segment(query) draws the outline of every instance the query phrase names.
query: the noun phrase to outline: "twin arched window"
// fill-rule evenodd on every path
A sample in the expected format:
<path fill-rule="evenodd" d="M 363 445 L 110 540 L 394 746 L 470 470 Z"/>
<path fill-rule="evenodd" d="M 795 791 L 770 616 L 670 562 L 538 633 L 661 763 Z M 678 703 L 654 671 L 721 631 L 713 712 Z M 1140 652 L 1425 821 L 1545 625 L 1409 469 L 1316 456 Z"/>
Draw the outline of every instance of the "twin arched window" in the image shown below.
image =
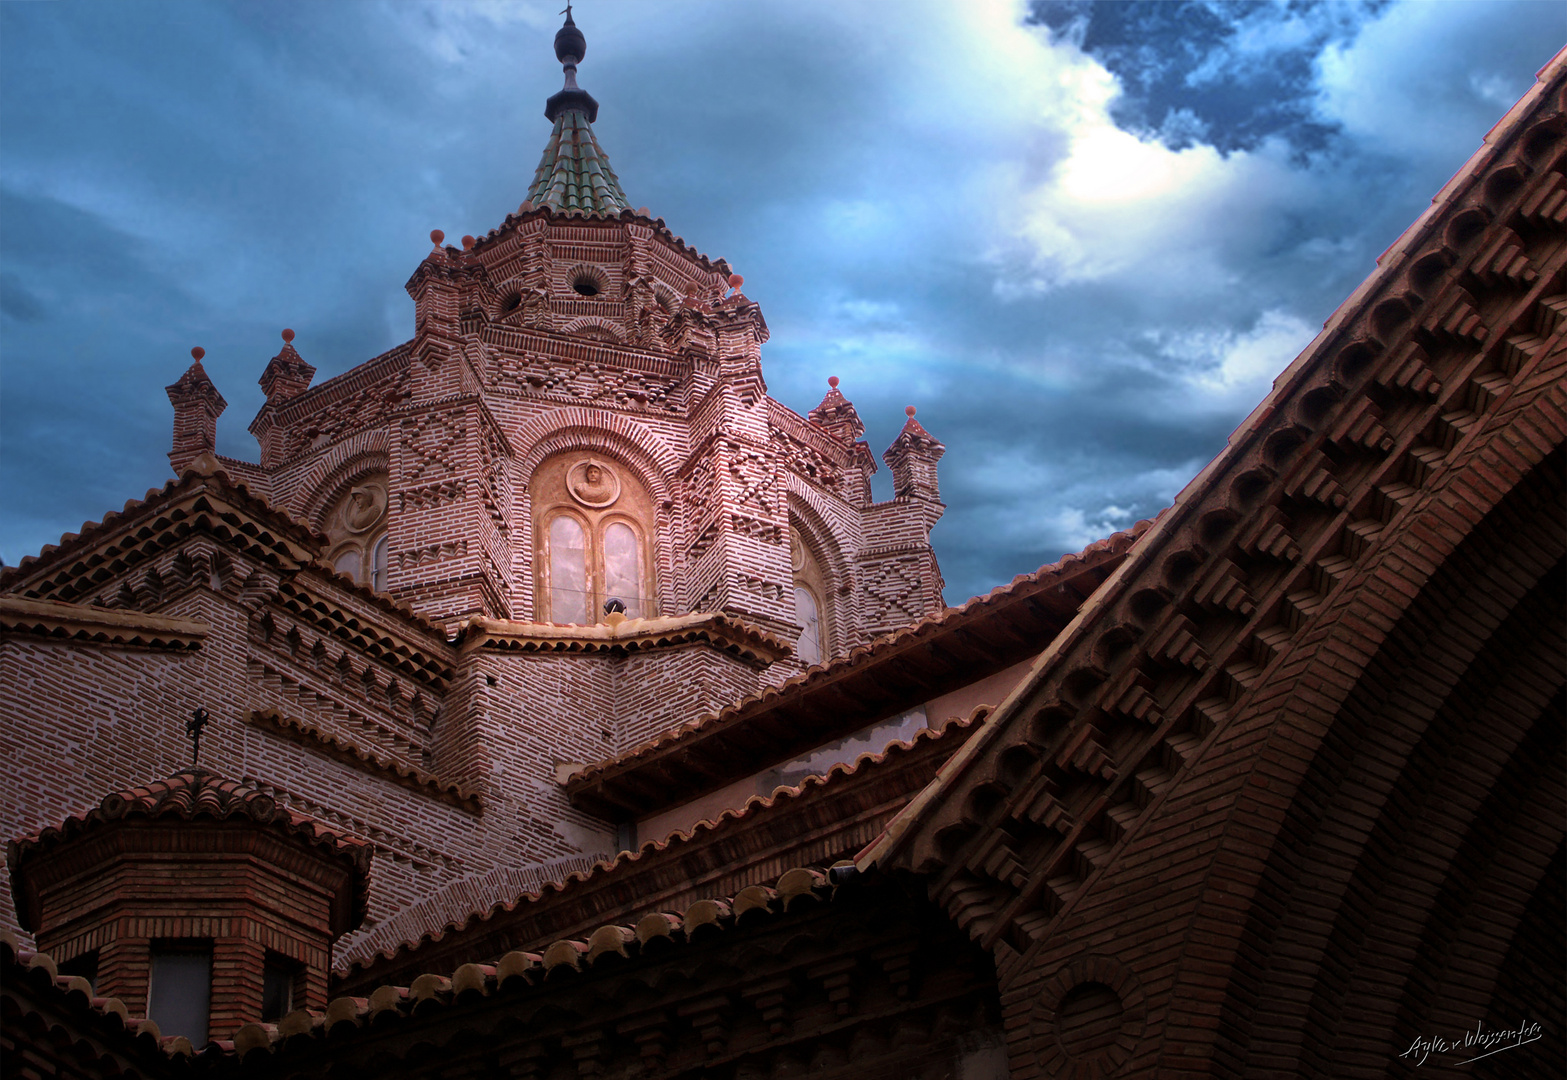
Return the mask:
<path fill-rule="evenodd" d="M 605 602 L 612 598 L 623 602 L 628 618 L 650 617 L 658 613 L 651 558 L 654 517 L 652 499 L 629 469 L 598 456 L 577 450 L 548 459 L 536 469 L 531 487 L 534 511 L 536 585 L 535 619 L 558 624 L 591 625 L 601 620 Z"/>
<path fill-rule="evenodd" d="M 360 545 L 352 544 L 335 553 L 333 564 L 337 572 L 346 575 L 378 592 L 385 592 L 387 584 L 388 538 L 384 533 L 372 543 L 367 560 Z"/>
<path fill-rule="evenodd" d="M 545 542 L 548 553 L 547 577 L 549 620 L 556 623 L 589 624 L 597 622 L 604 603 L 612 598 L 621 600 L 629 618 L 644 617 L 648 608 L 643 570 L 642 544 L 635 527 L 625 520 L 614 519 L 592 523 L 570 511 L 560 511 L 549 517 Z"/>

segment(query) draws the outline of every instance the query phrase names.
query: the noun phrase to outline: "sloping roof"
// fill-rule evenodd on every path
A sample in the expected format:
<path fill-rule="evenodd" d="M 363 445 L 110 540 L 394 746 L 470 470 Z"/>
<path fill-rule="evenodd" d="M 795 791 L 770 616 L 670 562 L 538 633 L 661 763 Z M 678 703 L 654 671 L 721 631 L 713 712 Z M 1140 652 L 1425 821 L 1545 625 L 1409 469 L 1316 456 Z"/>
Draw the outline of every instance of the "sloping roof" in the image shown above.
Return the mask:
<path fill-rule="evenodd" d="M 1037 654 L 1120 562 L 1150 525 L 1142 522 L 976 598 L 926 618 L 723 709 L 665 733 L 618 756 L 578 772 L 566 782 L 572 803 L 608 819 L 636 817 L 688 800 L 757 769 L 764 768 L 982 678 Z"/>
<path fill-rule="evenodd" d="M 866 753 L 765 795 L 753 796 L 742 805 L 664 837 L 651 839 L 612 858 L 556 861 L 554 877 L 543 877 L 534 866 L 502 870 L 459 881 L 389 919 L 335 951 L 334 958 L 349 985 L 364 986 L 367 980 L 406 977 L 407 973 L 500 954 L 546 925 L 568 927 L 592 917 L 591 911 L 638 910 L 668 902 L 670 878 L 684 881 L 677 891 L 704 887 L 693 875 L 713 885 L 713 871 L 728 859 L 710 851 L 725 834 L 738 838 L 737 828 L 756 831 L 760 819 L 797 810 L 857 784 L 863 789 L 888 767 L 920 769 L 919 775 L 892 791 L 898 801 L 882 810 L 868 830 L 872 835 L 908 794 L 982 724 L 989 709 L 983 705 L 966 717 L 920 731 L 907 740 L 895 740 L 878 753 Z M 773 857 L 800 857 L 778 852 L 770 835 L 778 830 L 811 832 L 820 822 L 789 826 L 784 819 L 761 831 L 769 838 L 741 840 L 753 854 L 764 849 Z M 839 828 L 848 854 L 862 844 L 848 821 Z M 591 907 L 583 907 L 582 896 L 588 887 L 598 892 Z M 886 801 L 887 792 L 876 792 L 874 800 Z"/>
<path fill-rule="evenodd" d="M 1215 729 L 1254 691 L 1332 595 L 1352 586 L 1351 571 L 1392 522 L 1416 511 L 1421 487 L 1514 396 L 1518 379 L 1530 379 L 1542 412 L 1513 438 L 1542 455 L 1561 441 L 1559 370 L 1567 318 L 1559 237 L 1567 220 L 1561 154 L 1567 74 L 1564 49 L 1412 226 L 1381 257 L 1377 270 L 1336 310 L 1315 340 L 1276 380 L 1272 391 L 1231 436 L 1225 449 L 1189 484 L 987 724 L 858 858 L 859 866 L 905 867 L 934 873 L 933 889 L 983 943 L 994 942 L 1030 910 L 1030 935 L 1047 933 L 1042 919 L 1064 908 L 1097 869 L 1113 862 L 1115 848 Z M 1020 856 L 996 824 L 1012 815 L 1053 833 L 1054 845 Z M 1533 265 L 1513 226 L 1558 240 L 1535 246 L 1550 258 Z M 1488 308 L 1475 297 L 1502 293 Z"/>
<path fill-rule="evenodd" d="M 561 213 L 579 213 L 591 216 L 615 216 L 630 208 L 626 197 L 604 151 L 598 143 L 586 115 L 576 109 L 565 109 L 557 117 L 530 189 L 529 200 L 535 207 L 545 207 Z"/>
<path fill-rule="evenodd" d="M 51 617 L 75 619 L 50 631 L 53 636 L 95 639 L 195 640 L 174 635 L 175 627 L 157 627 L 156 616 L 124 615 L 139 624 L 110 627 L 116 615 L 81 606 L 102 590 L 105 577 L 120 575 L 197 532 L 211 535 L 263 563 L 288 571 L 278 585 L 278 603 L 304 619 L 333 629 L 414 678 L 442 685 L 449 676 L 453 655 L 443 628 L 389 595 L 378 592 L 334 570 L 319 557 L 327 543 L 326 537 L 235 480 L 215 457 L 205 453 L 187 465 L 180 476 L 83 528 L 0 572 L 0 591 L 26 601 L 56 602 Z M 31 616 L 19 607 L 7 618 L 19 627 L 50 628 L 42 608 Z M 393 618 L 374 624 L 342 602 L 345 594 Z M 104 624 L 99 629 L 86 625 L 94 619 Z"/>
<path fill-rule="evenodd" d="M 6 849 L 12 889 L 24 927 L 35 925 L 37 915 L 28 890 L 23 887 L 28 864 L 63 843 L 112 822 L 176 818 L 184 821 L 244 819 L 259 825 L 274 827 L 352 866 L 354 885 L 352 912 L 361 920 L 368 904 L 368 874 L 373 851 L 371 844 L 277 805 L 270 796 L 240 782 L 192 766 L 167 779 L 105 796 L 96 808 L 67 817 L 60 825 L 47 828 L 35 835 L 11 841 Z"/>
<path fill-rule="evenodd" d="M 129 1074 L 128 1064 L 134 1064 L 142 1075 L 186 1074 L 186 1070 L 169 1068 L 187 1063 L 194 1049 L 185 1036 L 163 1036 L 153 1021 L 132 1016 L 119 998 L 96 996 L 85 977 L 59 975 L 55 960 L 48 954 L 24 949 L 9 931 L 0 931 L 0 985 L 8 999 L 5 1018 L 7 1028 L 16 1023 L 19 1033 L 32 1037 L 26 1049 L 18 1048 L 17 1061 L 6 1060 L 23 1075 L 57 1075 L 53 1065 L 61 1056 L 82 1071 L 68 1074 L 113 1076 Z"/>
<path fill-rule="evenodd" d="M 751 885 L 731 895 L 700 899 L 679 913 L 656 912 L 642 916 L 634 925 L 604 924 L 579 938 L 568 938 L 505 954 L 494 964 L 464 963 L 449 976 L 422 974 L 406 986 L 384 984 L 365 996 L 336 997 L 324 1012 L 297 1010 L 276 1024 L 247 1024 L 236 1032 L 230 1048 L 219 1044 L 209 1047 L 205 1056 L 233 1053 L 242 1059 L 257 1053 L 287 1053 L 291 1058 L 330 1038 L 336 1040 L 353 1028 L 384 1028 L 498 995 L 560 993 L 562 977 L 615 970 L 625 962 L 678 957 L 680 950 L 704 947 L 760 932 L 787 916 L 843 902 L 876 904 L 890 883 L 879 876 L 855 875 L 852 866 L 837 872 L 808 866 L 789 869 L 768 884 Z"/>
<path fill-rule="evenodd" d="M 704 642 L 753 664 L 766 665 L 793 653 L 787 641 L 723 612 L 700 612 L 677 616 L 629 619 L 586 626 L 523 622 L 473 616 L 460 627 L 454 642 L 465 652 L 477 648 L 511 652 L 580 653 L 608 652 L 622 654 L 698 642 Z"/>
<path fill-rule="evenodd" d="M 161 488 L 149 489 L 142 498 L 127 501 L 121 511 L 106 513 L 101 521 L 84 523 L 78 532 L 63 534 L 58 545 L 45 545 L 37 555 L 24 556 L 17 566 L 0 569 L 0 590 L 35 598 L 71 601 L 84 592 L 75 581 L 100 565 L 112 563 L 119 550 L 100 554 L 93 550 L 97 544 L 134 522 L 192 501 L 209 492 L 253 520 L 240 529 L 252 543 L 290 561 L 309 561 L 326 543 L 326 537 L 252 492 L 245 484 L 234 481 L 213 456 L 205 453 L 186 466 L 178 478 L 167 481 Z M 124 546 L 134 546 L 177 525 L 173 521 L 147 523 Z M 53 578 L 43 577 L 54 570 Z"/>

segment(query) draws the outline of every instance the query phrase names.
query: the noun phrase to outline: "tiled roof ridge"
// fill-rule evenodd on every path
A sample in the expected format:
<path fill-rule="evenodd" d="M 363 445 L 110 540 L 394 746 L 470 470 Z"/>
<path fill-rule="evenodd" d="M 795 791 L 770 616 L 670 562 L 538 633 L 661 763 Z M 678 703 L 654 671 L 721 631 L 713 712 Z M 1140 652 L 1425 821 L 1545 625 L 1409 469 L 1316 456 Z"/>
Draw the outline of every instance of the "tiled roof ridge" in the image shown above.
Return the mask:
<path fill-rule="evenodd" d="M 802 673 L 698 719 L 668 729 L 609 759 L 592 765 L 570 776 L 569 787 L 585 784 L 610 771 L 720 725 L 732 723 L 756 707 L 806 687 L 831 681 L 848 669 L 870 661 L 963 616 L 970 615 L 1008 599 L 1030 585 L 1041 584 L 1080 563 L 1101 556 L 1118 556 L 1125 553 L 1152 527 L 1152 520 L 1141 520 L 1132 527 L 1095 541 L 1077 553 L 1069 553 L 1031 573 L 1018 575 L 1012 581 L 958 605 L 926 617 L 905 628 L 880 636 L 823 664 L 813 665 Z"/>
<path fill-rule="evenodd" d="M 368 872 L 373 849 L 370 843 L 278 805 L 271 797 L 247 784 L 192 765 L 168 778 L 105 796 L 95 808 L 66 817 L 60 825 L 48 827 L 35 834 L 11 840 L 7 846 L 7 860 L 11 872 L 14 894 L 19 867 L 39 854 L 106 822 L 137 818 L 152 819 L 174 816 L 189 821 L 200 819 L 225 820 L 241 816 L 261 825 L 277 827 L 352 863 L 358 873 L 356 910 L 361 908 L 365 890 L 364 877 Z"/>
<path fill-rule="evenodd" d="M 0 968 L 15 967 L 0 984 L 12 987 L 24 980 L 33 992 L 49 995 L 62 1010 L 76 1013 L 107 1035 L 123 1039 L 123 1048 L 186 1058 L 193 1056 L 195 1049 L 185 1036 L 163 1036 L 156 1023 L 149 1019 L 131 1016 L 125 1004 L 119 998 L 95 996 L 88 980 L 80 976 L 59 975 L 57 963 L 49 953 L 26 949 L 10 930 L 0 929 Z"/>
<path fill-rule="evenodd" d="M 0 593 L 0 633 L 22 633 L 67 640 L 174 650 L 197 650 L 211 629 L 208 624 L 195 620 L 150 614 L 135 610 L 112 609 L 55 600 L 42 600 Z"/>
<path fill-rule="evenodd" d="M 590 867 L 544 883 L 537 889 L 508 900 L 495 901 L 482 910 L 470 910 L 461 922 L 449 918 L 441 927 L 428 929 L 415 938 L 406 939 L 389 950 L 384 948 L 354 959 L 337 969 L 343 972 L 366 970 L 381 960 L 391 960 L 429 944 L 433 944 L 454 933 L 461 933 L 500 914 L 511 912 L 523 904 L 537 902 L 551 892 L 562 895 L 576 884 L 583 884 L 628 865 L 694 840 L 699 834 L 717 832 L 745 818 L 795 800 L 833 783 L 861 773 L 862 768 L 878 766 L 896 754 L 908 753 L 923 744 L 934 742 L 956 731 L 979 727 L 994 707 L 979 704 L 966 717 L 952 717 L 936 727 L 923 728 L 906 739 L 892 740 L 881 752 L 863 752 L 852 762 L 837 762 L 821 773 L 808 775 L 798 785 L 776 787 L 770 795 L 753 795 L 738 808 L 727 808 L 711 818 L 699 820 L 686 830 L 676 829 L 662 839 L 647 839 L 634 851 L 623 851 L 612 857 L 595 859 Z"/>
<path fill-rule="evenodd" d="M 79 532 L 63 534 L 59 544 L 45 545 L 37 555 L 24 556 L 17 566 L 0 569 L 0 591 L 13 588 L 21 581 L 70 560 L 110 531 L 137 517 L 153 514 L 187 496 L 194 497 L 199 511 L 201 497 L 208 494 L 234 504 L 238 509 L 281 526 L 295 545 L 315 553 L 313 559 L 304 563 L 318 571 L 323 577 L 386 612 L 394 614 L 446 640 L 446 630 L 409 606 L 338 572 L 321 558 L 329 539 L 305 521 L 275 505 L 241 481 L 235 480 L 214 455 L 204 454 L 159 488 L 149 489 L 141 499 L 129 499 L 120 511 L 110 511 L 99 521 L 84 522 Z"/>
<path fill-rule="evenodd" d="M 479 813 L 482 809 L 482 798 L 477 791 L 455 781 L 448 781 L 421 769 L 400 763 L 383 754 L 356 745 L 303 719 L 286 715 L 273 708 L 247 710 L 244 716 L 247 723 L 273 731 L 286 738 L 312 745 L 339 759 L 349 759 L 353 764 L 377 773 L 385 774 L 400 785 L 436 798 L 472 813 Z"/>
<path fill-rule="evenodd" d="M 297 1037 L 326 1038 L 343 1023 L 353 1027 L 381 1025 L 480 997 L 542 986 L 545 980 L 589 972 L 600 964 L 648 957 L 767 924 L 772 919 L 804 911 L 866 887 L 867 879 L 886 880 L 882 875 L 858 873 L 851 864 L 839 863 L 827 869 L 803 865 L 786 870 L 769 884 L 750 885 L 729 896 L 696 900 L 681 913 L 654 912 L 642 917 L 634 926 L 606 923 L 580 939 L 561 939 L 536 952 L 523 950 L 510 951 L 493 964 L 463 963 L 448 977 L 426 972 L 405 986 L 382 985 L 365 997 L 334 997 L 324 1011 L 296 1010 L 275 1024 L 250 1023 L 238 1029 L 229 1046 L 211 1043 L 206 1054 L 231 1052 L 243 1059 L 256 1052 L 271 1052 L 293 1044 Z"/>
<path fill-rule="evenodd" d="M 121 510 L 107 512 L 101 520 L 84 522 L 79 531 L 63 533 L 58 544 L 47 544 L 35 555 L 23 556 L 17 565 L 0 569 L 0 590 L 11 588 L 18 581 L 69 558 L 95 541 L 104 533 L 134 516 L 155 511 L 158 506 L 170 503 L 187 494 L 199 494 L 201 489 L 212 483 L 224 494 L 232 494 L 243 509 L 273 517 L 294 533 L 324 546 L 328 540 L 307 523 L 272 504 L 241 481 L 234 479 L 213 454 L 203 454 L 186 466 L 179 476 L 167 480 L 161 487 L 148 489 L 143 498 L 127 500 Z"/>
<path fill-rule="evenodd" d="M 587 854 L 550 860 L 518 867 L 503 866 L 458 878 L 346 942 L 338 942 L 333 948 L 334 970 L 343 971 L 367 967 L 379 959 L 390 959 L 421 942 L 427 927 L 442 925 L 441 938 L 459 917 L 464 925 L 478 913 L 487 913 L 506 903 L 505 899 L 473 899 L 461 908 L 452 899 L 466 893 L 493 894 L 495 889 L 509 886 L 507 894 L 517 900 L 542 894 L 545 887 L 579 874 L 591 876 L 598 866 L 613 860 L 605 854 Z"/>
<path fill-rule="evenodd" d="M 770 662 L 792 654 L 792 646 L 777 635 L 723 612 L 695 612 L 682 615 L 627 619 L 612 625 L 604 623 L 588 626 L 572 626 L 504 620 L 476 616 L 467 620 L 459 629 L 454 642 L 473 648 L 489 646 L 524 651 L 587 652 L 614 649 L 631 650 L 677 644 L 704 638 L 721 647 L 737 649 L 752 659 Z"/>

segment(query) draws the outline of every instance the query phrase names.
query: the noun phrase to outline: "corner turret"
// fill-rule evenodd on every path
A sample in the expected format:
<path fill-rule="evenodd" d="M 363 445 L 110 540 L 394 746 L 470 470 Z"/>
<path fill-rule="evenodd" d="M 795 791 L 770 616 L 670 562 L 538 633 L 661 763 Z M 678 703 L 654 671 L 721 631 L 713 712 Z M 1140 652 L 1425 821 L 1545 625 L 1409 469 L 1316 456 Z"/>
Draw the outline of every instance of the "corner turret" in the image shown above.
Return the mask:
<path fill-rule="evenodd" d="M 175 473 L 179 475 L 190 462 L 203 453 L 215 451 L 216 422 L 226 408 L 226 402 L 209 378 L 201 363 L 205 350 L 198 346 L 191 350 L 193 362 L 177 382 L 165 388 L 174 411 L 172 448 L 168 456 Z"/>
<path fill-rule="evenodd" d="M 945 446 L 931 436 L 915 418 L 916 408 L 911 405 L 906 408 L 907 419 L 903 428 L 884 454 L 883 459 L 893 471 L 895 498 L 917 498 L 939 503 L 939 485 L 937 477 L 937 464 L 945 452 Z"/>

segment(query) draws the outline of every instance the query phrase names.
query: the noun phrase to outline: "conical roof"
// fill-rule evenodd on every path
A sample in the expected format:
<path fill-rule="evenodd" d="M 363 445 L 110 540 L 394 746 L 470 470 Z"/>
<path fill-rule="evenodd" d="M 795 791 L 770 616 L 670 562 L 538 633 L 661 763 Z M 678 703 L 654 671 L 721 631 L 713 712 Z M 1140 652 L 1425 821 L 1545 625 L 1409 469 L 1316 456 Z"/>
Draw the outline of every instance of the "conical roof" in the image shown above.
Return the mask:
<path fill-rule="evenodd" d="M 555 117 L 553 129 L 530 188 L 529 199 L 535 206 L 546 206 L 561 212 L 580 212 L 591 215 L 616 215 L 630 206 L 605 153 L 598 143 L 585 113 L 576 108 L 566 108 Z"/>

